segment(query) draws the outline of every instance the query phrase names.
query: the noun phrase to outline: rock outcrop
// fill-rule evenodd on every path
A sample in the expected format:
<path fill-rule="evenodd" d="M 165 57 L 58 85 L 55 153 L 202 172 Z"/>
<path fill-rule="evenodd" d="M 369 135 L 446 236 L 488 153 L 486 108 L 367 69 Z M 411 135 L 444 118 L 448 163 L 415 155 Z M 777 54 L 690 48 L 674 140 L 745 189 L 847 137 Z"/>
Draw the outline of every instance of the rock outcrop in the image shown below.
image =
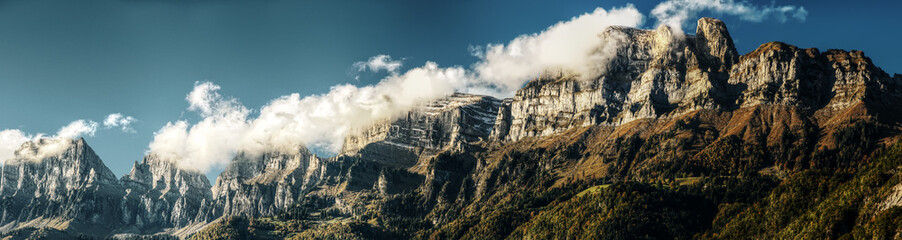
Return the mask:
<path fill-rule="evenodd" d="M 469 144 L 486 140 L 492 131 L 501 101 L 492 97 L 457 93 L 448 97 L 440 99 L 408 113 L 404 116 L 395 120 L 378 123 L 369 128 L 353 133 L 347 137 L 343 146 L 342 154 L 356 156 L 365 159 L 381 162 L 393 166 L 406 168 L 415 166 L 420 159 L 430 157 L 443 150 L 455 149 L 460 150 Z"/>
<path fill-rule="evenodd" d="M 212 221 L 219 217 L 237 215 L 255 217 L 273 215 L 293 204 L 302 194 L 304 189 L 308 188 L 319 182 L 324 173 L 323 161 L 303 147 L 295 152 L 287 153 L 281 153 L 275 152 L 256 155 L 247 153 L 239 153 L 225 170 L 219 175 L 213 188 L 212 202 L 202 208 L 202 215 L 198 217 L 198 221 Z"/>
<path fill-rule="evenodd" d="M 496 129 L 494 139 L 513 141 L 532 136 L 544 136 L 577 126 L 598 125 L 616 125 L 642 118 L 654 118 L 682 113 L 703 108 L 717 109 L 724 107 L 723 92 L 718 91 L 725 83 L 728 76 L 726 72 L 737 60 L 737 54 L 731 38 L 721 21 L 704 18 L 699 21 L 698 36 L 676 35 L 667 25 L 654 30 L 644 30 L 622 27 L 611 27 L 601 35 L 605 42 L 616 46 L 616 57 L 605 63 L 606 72 L 598 76 L 582 76 L 570 75 L 565 72 L 545 75 L 529 83 L 511 100 L 509 122 L 500 121 L 495 124 L 510 125 L 508 132 Z"/>
<path fill-rule="evenodd" d="M 729 84 L 741 87 L 741 95 L 736 101 L 742 107 L 771 104 L 799 106 L 805 108 L 830 112 L 846 108 L 856 103 L 867 102 L 880 103 L 886 98 L 893 98 L 899 94 L 889 86 L 895 84 L 890 76 L 878 68 L 860 51 L 829 50 L 823 53 L 814 48 L 805 49 L 779 42 L 770 42 L 762 45 L 754 51 L 742 57 L 741 61 L 732 69 Z"/>
<path fill-rule="evenodd" d="M 198 217 L 201 207 L 212 203 L 211 186 L 207 178 L 199 171 L 179 169 L 175 162 L 162 159 L 153 154 L 145 157 L 142 162 L 135 162 L 131 171 L 120 179 L 120 183 L 125 189 L 126 193 L 120 206 L 123 214 L 122 220 L 125 224 L 132 225 L 139 229 L 145 229 L 176 228 L 183 227 L 193 222 Z"/>

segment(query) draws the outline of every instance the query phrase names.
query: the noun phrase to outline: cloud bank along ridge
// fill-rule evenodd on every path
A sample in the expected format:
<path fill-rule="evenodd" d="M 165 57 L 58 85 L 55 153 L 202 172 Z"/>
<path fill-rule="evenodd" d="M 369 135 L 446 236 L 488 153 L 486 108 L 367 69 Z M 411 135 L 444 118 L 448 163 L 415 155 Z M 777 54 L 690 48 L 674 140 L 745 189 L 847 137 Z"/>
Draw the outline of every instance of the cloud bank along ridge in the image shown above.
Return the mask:
<path fill-rule="evenodd" d="M 511 95 L 528 81 L 548 70 L 565 71 L 587 78 L 605 73 L 603 67 L 613 57 L 620 42 L 615 39 L 606 43 L 599 35 L 610 26 L 640 27 L 645 17 L 632 5 L 609 10 L 601 8 L 553 25 L 539 33 L 522 35 L 505 44 L 491 44 L 470 49 L 479 60 L 469 69 L 460 66 L 440 67 L 437 63 L 429 62 L 400 74 L 402 61 L 393 59 L 388 55 L 377 55 L 366 61 L 354 63 L 351 69 L 357 71 L 387 72 L 388 76 L 375 85 L 359 87 L 348 84 L 333 86 L 328 93 L 303 97 L 296 93 L 274 99 L 260 109 L 256 119 L 250 116 L 253 111 L 244 106 L 236 99 L 219 95 L 218 90 L 222 87 L 210 82 L 196 82 L 194 88 L 185 98 L 189 103 L 188 110 L 200 115 L 203 119 L 194 124 L 181 120 L 168 123 L 156 133 L 154 139 L 149 145 L 147 152 L 176 162 L 183 168 L 207 172 L 227 165 L 236 153 L 257 154 L 275 151 L 293 151 L 302 146 L 310 146 L 338 153 L 346 133 L 369 126 L 375 122 L 394 118 L 426 102 L 458 92 L 478 93 L 504 97 Z M 785 20 L 786 13 L 803 20 L 807 13 L 804 8 L 792 6 L 774 6 L 760 7 L 730 0 L 715 1 L 693 0 L 685 1 L 671 0 L 660 4 L 651 12 L 659 22 L 678 29 L 688 19 L 704 11 L 740 16 L 742 20 L 759 21 L 768 16 L 779 15 Z"/>
<path fill-rule="evenodd" d="M 120 113 L 114 113 L 108 115 L 102 124 L 91 120 L 79 119 L 72 122 L 62 127 L 53 135 L 48 135 L 43 133 L 33 134 L 27 134 L 19 129 L 7 129 L 0 131 L 0 164 L 3 164 L 7 160 L 14 158 L 16 151 L 21 149 L 20 155 L 22 157 L 31 160 L 39 160 L 51 156 L 59 155 L 69 147 L 70 139 L 86 136 L 94 136 L 101 125 L 106 129 L 119 128 L 124 132 L 131 133 L 135 132 L 131 125 L 134 122 L 138 120 L 133 117 L 124 115 Z M 27 142 L 39 142 L 39 140 L 43 140 L 40 144 L 36 144 L 34 149 L 22 149 L 23 145 Z"/>

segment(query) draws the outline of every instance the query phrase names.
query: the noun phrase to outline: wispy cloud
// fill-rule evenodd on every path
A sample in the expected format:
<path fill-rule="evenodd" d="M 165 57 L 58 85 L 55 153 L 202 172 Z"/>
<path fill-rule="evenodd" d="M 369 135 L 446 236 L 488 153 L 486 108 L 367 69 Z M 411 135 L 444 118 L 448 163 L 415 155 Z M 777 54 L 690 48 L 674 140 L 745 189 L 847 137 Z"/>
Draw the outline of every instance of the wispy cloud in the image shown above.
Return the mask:
<path fill-rule="evenodd" d="M 390 55 L 381 54 L 369 58 L 367 61 L 359 61 L 354 63 L 351 68 L 354 72 L 354 76 L 355 80 L 360 80 L 360 73 L 368 71 L 375 72 L 385 71 L 393 75 L 398 74 L 398 70 L 403 66 L 403 60 L 394 60 Z"/>
<path fill-rule="evenodd" d="M 130 125 L 138 120 L 131 116 L 122 115 L 121 113 L 114 113 L 108 115 L 103 122 L 104 127 L 108 129 L 113 128 L 120 128 L 122 132 L 133 133 L 137 132 Z"/>
<path fill-rule="evenodd" d="M 756 22 L 760 22 L 766 19 L 772 19 L 780 22 L 784 22 L 791 18 L 803 21 L 807 18 L 808 13 L 805 8 L 800 6 L 786 5 L 779 6 L 774 4 L 762 6 L 755 5 L 745 1 L 723 0 L 668 0 L 657 5 L 650 13 L 657 19 L 659 24 L 665 24 L 674 28 L 677 30 L 682 31 L 683 24 L 690 20 L 694 20 L 702 11 L 709 11 L 713 13 L 737 16 L 742 20 Z"/>
<path fill-rule="evenodd" d="M 53 138 L 76 138 L 82 136 L 94 136 L 97 130 L 99 124 L 95 121 L 79 119 L 79 120 L 74 121 L 67 125 L 61 128 Z"/>
<path fill-rule="evenodd" d="M 391 56 L 382 54 L 382 55 L 373 56 L 369 60 L 365 61 L 360 61 L 353 64 L 352 67 L 354 69 L 358 72 L 361 72 L 369 70 L 374 72 L 385 71 L 392 73 L 396 73 L 402 66 L 402 60 L 393 60 Z"/>

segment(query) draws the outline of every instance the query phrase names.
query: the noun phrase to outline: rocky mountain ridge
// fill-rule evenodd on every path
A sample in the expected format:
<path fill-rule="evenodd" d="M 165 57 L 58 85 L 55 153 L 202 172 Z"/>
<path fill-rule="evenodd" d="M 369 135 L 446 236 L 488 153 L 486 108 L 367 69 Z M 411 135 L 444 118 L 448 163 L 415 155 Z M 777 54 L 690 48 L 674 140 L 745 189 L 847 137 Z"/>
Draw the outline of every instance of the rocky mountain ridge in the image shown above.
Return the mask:
<path fill-rule="evenodd" d="M 126 225 L 132 225 L 138 229 L 175 228 L 186 226 L 194 222 L 203 206 L 209 205 L 213 200 L 210 190 L 210 183 L 202 173 L 190 170 L 185 170 L 178 168 L 176 163 L 162 159 L 152 154 L 145 157 L 142 162 L 135 162 L 131 171 L 120 179 L 120 183 L 126 190 L 126 194 L 123 198 L 120 207 L 123 213 L 122 220 Z"/>
<path fill-rule="evenodd" d="M 302 190 L 317 184 L 323 173 L 321 170 L 323 162 L 306 149 L 301 149 L 296 152 L 290 153 L 268 153 L 257 156 L 242 153 L 237 155 L 229 166 L 221 173 L 212 189 L 213 193 L 213 199 L 210 204 L 202 208 L 203 216 L 199 216 L 198 221 L 212 221 L 223 215 L 266 216 L 275 215 L 292 204 L 301 196 Z"/>
<path fill-rule="evenodd" d="M 422 107 L 409 112 L 405 116 L 395 120 L 376 123 L 372 127 L 354 132 L 347 137 L 343 146 L 341 153 L 345 155 L 357 156 L 404 168 L 416 166 L 422 167 L 421 160 L 433 156 L 440 151 L 453 150 L 462 150 L 469 144 L 487 140 L 494 126 L 501 100 L 492 97 L 457 93 L 452 95 L 432 102 Z"/>
<path fill-rule="evenodd" d="M 211 225 L 235 215 L 251 218 L 294 217 L 325 226 L 335 221 L 361 219 L 409 238 L 461 238 L 442 234 L 482 222 L 487 212 L 508 214 L 509 208 L 492 208 L 503 204 L 540 207 L 554 201 L 518 202 L 576 182 L 662 181 L 679 176 L 722 175 L 755 172 L 777 176 L 817 167 L 849 167 L 875 148 L 875 144 L 899 134 L 898 102 L 902 99 L 902 75 L 889 76 L 858 51 L 803 49 L 780 42 L 766 43 L 748 54 L 739 55 L 723 21 L 702 17 L 694 35 L 677 35 L 666 26 L 651 31 L 613 26 L 600 35 L 606 42 L 617 43 L 616 57 L 600 66 L 605 72 L 598 76 L 578 76 L 564 72 L 548 73 L 532 81 L 508 99 L 457 93 L 414 110 L 397 119 L 377 123 L 348 135 L 339 156 L 323 158 L 300 146 L 296 151 L 256 154 L 238 153 L 212 186 L 203 174 L 178 168 L 152 154 L 135 164 L 131 172 L 117 180 L 82 139 L 74 140 L 66 152 L 34 161 L 21 157 L 7 162 L 0 177 L 0 232 L 43 226 L 100 237 L 115 236 L 126 238 L 158 233 L 186 237 L 205 225 Z M 22 151 L 35 148 L 40 142 L 24 144 Z M 406 232 L 408 227 L 421 232 Z"/>
<path fill-rule="evenodd" d="M 499 130 L 491 138 L 500 140 L 516 141 L 525 137 L 545 136 L 575 127 L 595 125 L 619 126 L 639 119 L 673 118 L 702 109 L 729 111 L 763 105 L 794 106 L 819 112 L 819 116 L 830 118 L 838 111 L 860 102 L 881 105 L 890 105 L 902 96 L 898 87 L 902 85 L 898 77 L 893 78 L 878 68 L 860 51 L 829 50 L 822 53 L 815 48 L 803 49 L 780 42 L 765 43 L 751 53 L 739 57 L 728 31 L 722 21 L 709 18 L 701 18 L 695 35 L 675 36 L 667 25 L 654 30 L 613 27 L 604 32 L 602 38 L 621 43 L 617 49 L 617 56 L 605 66 L 608 72 L 596 78 L 585 78 L 564 73 L 539 78 L 527 84 L 501 111 L 509 120 L 497 124 L 510 126 L 506 132 Z"/>
<path fill-rule="evenodd" d="M 415 189 L 407 183 L 393 184 L 388 181 L 400 179 L 408 183 L 414 174 L 393 170 L 381 165 L 398 166 L 401 160 L 407 164 L 416 163 L 419 154 L 424 157 L 448 149 L 462 150 L 466 144 L 485 140 L 490 133 L 499 100 L 490 97 L 461 94 L 457 94 L 432 103 L 410 113 L 407 118 L 375 127 L 385 126 L 388 132 L 348 136 L 348 143 L 370 141 L 362 144 L 367 149 L 347 150 L 346 154 L 323 159 L 302 147 L 293 152 L 273 152 L 260 154 L 238 153 L 212 186 L 204 174 L 191 170 L 180 169 L 176 163 L 153 154 L 148 155 L 140 162 L 135 162 L 131 171 L 118 180 L 95 154 L 83 139 L 74 140 L 61 155 L 35 159 L 22 157 L 8 161 L 4 168 L 0 192 L 4 219 L 0 223 L 7 231 L 32 227 L 47 227 L 76 232 L 91 232 L 93 236 L 113 236 L 126 239 L 143 235 L 164 233 L 183 237 L 197 227 L 225 216 L 243 216 L 254 217 L 273 216 L 290 207 L 309 192 L 327 185 L 349 189 L 371 189 L 385 193 L 396 193 Z M 82 193 L 81 191 L 103 191 L 103 207 L 65 202 L 96 192 Z M 38 151 L 39 144 L 53 139 L 43 139 L 38 142 L 24 144 L 21 151 Z M 53 178 L 61 169 L 82 169 L 85 173 L 65 172 L 66 178 Z M 68 226 L 97 224 L 103 227 L 85 230 Z M 415 156 L 409 159 L 377 158 L 392 155 Z M 95 214 L 87 216 L 73 215 L 80 211 Z M 33 194 L 46 203 L 29 198 Z M 34 222 L 35 219 L 48 219 L 43 222 Z M 65 204 L 58 210 L 54 210 L 59 204 Z M 328 195 L 334 193 L 327 191 L 321 194 Z M 386 150 L 399 152 L 378 152 Z M 107 211 L 98 211 L 102 207 Z"/>

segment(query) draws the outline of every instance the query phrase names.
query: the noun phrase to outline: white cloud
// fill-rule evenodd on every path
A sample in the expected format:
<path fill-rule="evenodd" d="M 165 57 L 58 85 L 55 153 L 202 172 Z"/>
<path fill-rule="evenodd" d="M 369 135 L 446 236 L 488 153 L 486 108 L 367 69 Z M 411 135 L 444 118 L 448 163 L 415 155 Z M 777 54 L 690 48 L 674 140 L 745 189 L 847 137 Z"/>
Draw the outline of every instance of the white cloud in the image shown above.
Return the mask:
<path fill-rule="evenodd" d="M 15 151 L 19 149 L 23 143 L 31 140 L 33 136 L 27 136 L 21 131 L 17 129 L 7 129 L 0 132 L 0 164 L 4 163 L 8 159 L 13 158 Z"/>
<path fill-rule="evenodd" d="M 81 137 L 92 137 L 97 133 L 100 123 L 90 120 L 80 119 L 71 122 L 61 128 L 53 135 L 49 135 L 42 133 L 32 134 L 28 134 L 18 129 L 7 129 L 0 131 L 0 164 L 14 157 L 16 151 L 22 149 L 23 145 L 28 142 L 33 142 L 33 149 L 25 149 L 19 153 L 21 157 L 33 160 L 40 160 L 46 157 L 58 155 L 67 149 L 72 140 Z M 118 113 L 114 113 L 107 116 L 103 124 L 106 128 L 119 127 L 124 131 L 131 130 L 130 123 L 137 121 L 132 117 L 128 116 L 124 116 Z"/>
<path fill-rule="evenodd" d="M 367 126 L 375 121 L 394 118 L 424 102 L 454 93 L 456 90 L 465 88 L 470 80 L 464 69 L 460 67 L 440 68 L 436 63 L 427 62 L 424 66 L 412 69 L 403 74 L 389 76 L 376 85 L 361 87 L 349 85 L 339 85 L 332 88 L 328 94 L 310 96 L 301 98 L 298 94 L 284 96 L 274 100 L 261 109 L 260 117 L 253 121 L 246 146 L 251 149 L 259 150 L 273 146 L 277 148 L 292 148 L 301 143 L 327 145 L 333 151 L 338 151 L 348 130 Z"/>
<path fill-rule="evenodd" d="M 75 121 L 61 128 L 53 138 L 76 138 L 80 136 L 94 136 L 97 130 L 98 123 L 90 120 L 84 120 L 80 119 Z"/>
<path fill-rule="evenodd" d="M 126 116 L 119 113 L 114 113 L 108 115 L 103 122 L 104 127 L 108 129 L 116 127 L 121 129 L 121 131 L 131 133 L 135 133 L 135 130 L 130 126 L 134 122 L 138 120 L 131 116 Z"/>
<path fill-rule="evenodd" d="M 402 60 L 392 60 L 391 56 L 382 54 L 382 55 L 373 56 L 367 61 L 362 61 L 354 63 L 352 66 L 357 72 L 370 71 L 376 72 L 384 70 L 391 73 L 395 73 L 399 70 L 402 65 Z"/>
<path fill-rule="evenodd" d="M 553 25 L 540 33 L 522 35 L 505 44 L 470 47 L 470 52 L 481 60 L 473 65 L 477 82 L 466 91 L 501 96 L 510 96 L 528 81 L 535 78 L 548 71 L 561 71 L 573 73 L 583 77 L 594 77 L 604 73 L 607 62 L 615 56 L 616 50 L 620 43 L 617 36 L 607 39 L 598 36 L 610 26 L 640 27 L 644 21 L 644 15 L 631 5 L 620 8 L 615 8 L 608 11 L 602 8 Z M 701 12 L 705 11 L 738 16 L 741 20 L 759 22 L 765 19 L 774 19 L 783 23 L 790 18 L 805 20 L 808 12 L 801 6 L 759 6 L 732 0 L 668 0 L 657 5 L 652 11 L 652 15 L 662 24 L 666 24 L 675 28 L 678 36 L 682 33 L 682 26 Z"/>
<path fill-rule="evenodd" d="M 269 151 L 287 151 L 307 144 L 325 146 L 334 153 L 339 150 L 344 137 L 350 130 L 367 126 L 375 121 L 396 117 L 424 102 L 451 94 L 457 90 L 465 88 L 470 81 L 464 69 L 459 67 L 441 68 L 429 61 L 424 66 L 412 69 L 400 75 L 391 75 L 375 85 L 360 87 L 349 85 L 333 86 L 329 93 L 304 97 L 297 94 L 290 94 L 273 100 L 261 109 L 258 117 L 254 119 L 247 118 L 250 112 L 235 99 L 222 97 L 218 92 L 220 86 L 207 82 L 197 83 L 186 99 L 190 102 L 189 110 L 197 112 L 205 118 L 193 126 L 185 121 L 169 123 L 156 133 L 153 141 L 149 146 L 149 152 L 177 162 L 182 167 L 204 171 L 227 164 L 236 152 L 243 151 L 253 154 Z"/>
<path fill-rule="evenodd" d="M 473 66 L 482 83 L 509 95 L 521 87 L 528 81 L 538 76 L 548 69 L 569 71 L 588 77 L 600 74 L 603 70 L 598 66 L 603 66 L 606 61 L 612 57 L 612 51 L 603 51 L 606 44 L 600 34 L 610 26 L 616 25 L 620 26 L 637 27 L 643 23 L 643 15 L 630 4 L 625 7 L 613 9 L 609 12 L 602 8 L 598 8 L 593 11 L 553 25 L 540 33 L 524 35 L 518 37 L 506 44 L 494 44 L 483 47 L 471 48 L 471 52 L 482 60 Z"/>
<path fill-rule="evenodd" d="M 32 137 L 29 141 L 35 142 L 40 140 L 44 140 L 35 144 L 36 148 L 31 151 L 24 151 L 20 152 L 20 156 L 36 161 L 47 157 L 61 154 L 70 146 L 72 138 L 73 139 L 84 136 L 94 136 L 97 130 L 99 123 L 89 120 L 78 119 L 65 126 L 61 127 L 55 135 L 45 138 L 43 134 L 38 134 Z"/>
<path fill-rule="evenodd" d="M 652 10 L 651 14 L 657 19 L 659 24 L 665 24 L 672 27 L 681 32 L 684 23 L 690 20 L 694 20 L 701 11 L 709 11 L 714 13 L 738 16 L 742 20 L 756 22 L 760 22 L 766 19 L 772 19 L 783 22 L 792 17 L 803 22 L 807 17 L 807 11 L 802 6 L 778 6 L 774 4 L 767 6 L 756 6 L 744 1 L 738 2 L 734 0 L 669 0 L 659 4 Z"/>
<path fill-rule="evenodd" d="M 209 82 L 196 82 L 193 90 L 187 95 L 186 99 L 189 103 L 189 110 L 197 112 L 204 118 L 196 124 L 190 125 L 185 121 L 171 122 L 155 133 L 154 139 L 149 146 L 149 151 L 169 160 L 177 160 L 182 168 L 206 171 L 229 160 L 239 148 L 248 126 L 247 118 L 251 111 L 241 105 L 237 99 L 223 97 L 217 92 L 221 87 Z"/>
<path fill-rule="evenodd" d="M 237 99 L 224 97 L 217 92 L 221 87 L 210 82 L 196 82 L 194 89 L 185 97 L 189 104 L 188 110 L 198 112 L 203 118 L 199 123 L 190 126 L 186 121 L 179 121 L 168 124 L 155 133 L 154 139 L 149 146 L 149 151 L 166 159 L 177 161 L 182 168 L 206 171 L 215 166 L 221 165 L 224 161 L 228 161 L 235 152 L 239 150 L 240 144 L 249 124 L 247 120 L 250 110 L 241 105 Z"/>
<path fill-rule="evenodd" d="M 15 152 L 21 148 L 24 143 L 44 139 L 42 143 L 34 145 L 36 148 L 20 152 L 20 156 L 32 160 L 39 160 L 46 157 L 61 154 L 69 146 L 71 139 L 77 138 L 83 136 L 93 136 L 95 133 L 99 124 L 93 121 L 80 119 L 60 128 L 55 135 L 47 137 L 42 133 L 35 135 L 28 135 L 18 129 L 7 129 L 0 132 L 0 164 L 11 158 L 15 157 Z"/>
<path fill-rule="evenodd" d="M 224 97 L 219 94 L 220 86 L 214 84 L 210 82 L 196 82 L 194 88 L 186 97 L 186 99 L 189 103 L 189 110 L 199 112 L 202 117 L 230 117 L 223 115 L 234 114 L 241 114 L 246 115 L 250 111 L 240 104 L 237 99 Z"/>

